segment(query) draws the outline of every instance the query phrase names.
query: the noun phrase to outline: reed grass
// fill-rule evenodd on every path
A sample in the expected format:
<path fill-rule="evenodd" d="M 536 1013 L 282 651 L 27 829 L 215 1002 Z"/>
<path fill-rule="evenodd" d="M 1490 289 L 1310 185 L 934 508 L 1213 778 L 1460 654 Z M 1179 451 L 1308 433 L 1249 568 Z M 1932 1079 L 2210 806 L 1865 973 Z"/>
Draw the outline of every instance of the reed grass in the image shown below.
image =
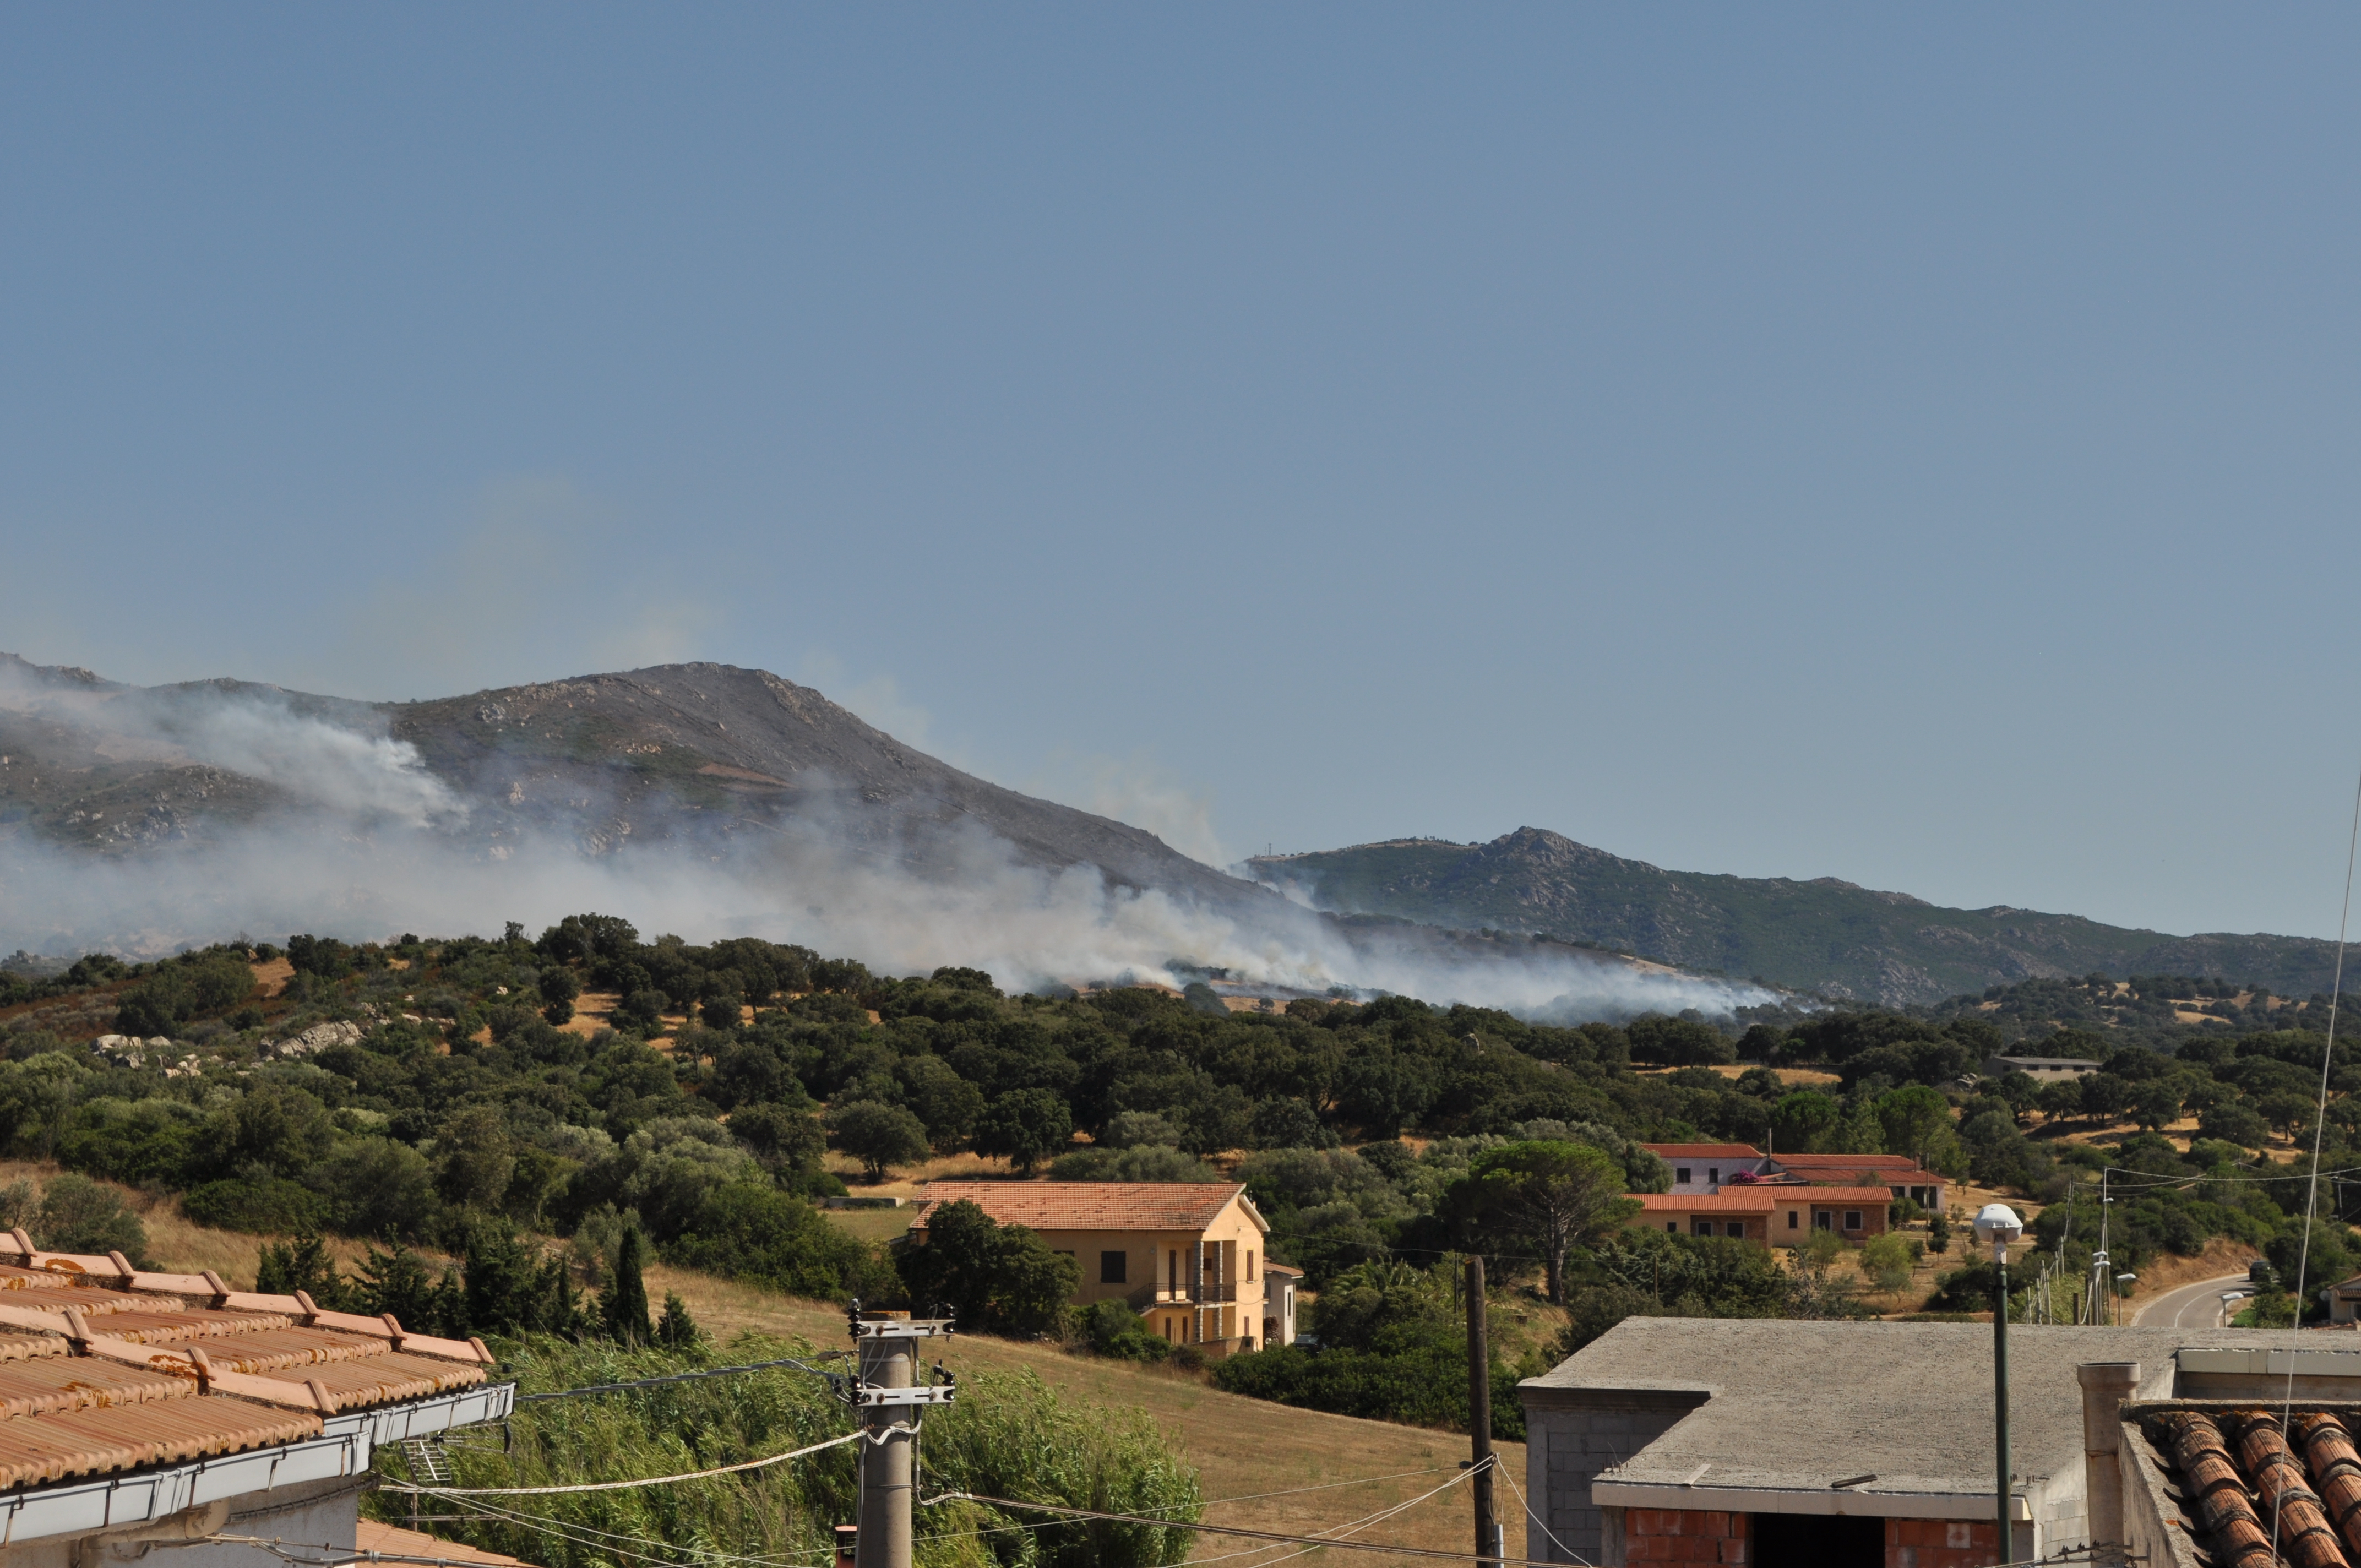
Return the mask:
<path fill-rule="evenodd" d="M 658 1486 L 538 1497 L 420 1499 L 420 1521 L 447 1538 L 552 1568 L 696 1564 L 722 1568 L 821 1568 L 832 1558 L 832 1526 L 856 1519 L 858 1444 L 761 1470 Z M 817 1442 L 851 1431 L 851 1414 L 818 1376 L 785 1369 L 521 1406 L 505 1436 L 482 1429 L 453 1442 L 454 1486 L 538 1486 L 668 1475 L 732 1464 Z M 928 1412 L 919 1453 L 921 1497 L 959 1491 L 1192 1520 L 1202 1506 L 1196 1473 L 1171 1452 L 1144 1412 L 1069 1403 L 1030 1373 L 988 1373 L 961 1382 L 958 1402 Z M 922 1508 L 916 1520 L 917 1568 L 1163 1568 L 1188 1556 L 1190 1532 L 1092 1521 L 1052 1522 L 962 1500 Z M 723 1348 L 683 1353 L 538 1340 L 510 1346 L 509 1365 L 524 1394 L 657 1376 L 679 1370 L 818 1354 L 807 1341 L 742 1333 Z M 412 1517 L 409 1495 L 379 1491 L 368 1499 L 371 1515 L 400 1525 Z M 400 1450 L 380 1450 L 379 1466 L 394 1479 L 412 1479 Z"/>

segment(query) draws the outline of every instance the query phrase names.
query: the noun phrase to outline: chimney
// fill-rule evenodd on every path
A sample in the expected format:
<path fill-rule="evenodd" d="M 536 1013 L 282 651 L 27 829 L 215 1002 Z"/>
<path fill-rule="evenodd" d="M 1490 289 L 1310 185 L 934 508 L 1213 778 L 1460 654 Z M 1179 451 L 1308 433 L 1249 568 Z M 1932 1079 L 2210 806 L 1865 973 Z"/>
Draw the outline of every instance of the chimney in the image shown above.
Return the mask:
<path fill-rule="evenodd" d="M 2094 1362 L 2079 1365 L 2075 1374 L 2081 1387 L 2086 1461 L 2087 1502 L 2090 1535 L 2093 1543 L 2121 1545 L 2125 1541 L 2120 1442 L 2121 1405 L 2135 1397 L 2141 1369 L 2137 1362 Z"/>

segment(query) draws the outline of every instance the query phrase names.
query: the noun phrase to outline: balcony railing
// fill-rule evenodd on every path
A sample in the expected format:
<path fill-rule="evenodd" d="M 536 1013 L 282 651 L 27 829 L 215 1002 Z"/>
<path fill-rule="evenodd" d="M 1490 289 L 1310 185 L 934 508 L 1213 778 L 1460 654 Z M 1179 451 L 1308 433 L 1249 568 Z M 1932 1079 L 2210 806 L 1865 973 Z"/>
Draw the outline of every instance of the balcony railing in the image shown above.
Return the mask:
<path fill-rule="evenodd" d="M 1151 1297 L 1152 1303 L 1159 1305 L 1191 1305 L 1234 1302 L 1238 1299 L 1236 1286 L 1225 1283 L 1206 1281 L 1192 1286 L 1187 1283 L 1160 1285 L 1155 1288 Z"/>

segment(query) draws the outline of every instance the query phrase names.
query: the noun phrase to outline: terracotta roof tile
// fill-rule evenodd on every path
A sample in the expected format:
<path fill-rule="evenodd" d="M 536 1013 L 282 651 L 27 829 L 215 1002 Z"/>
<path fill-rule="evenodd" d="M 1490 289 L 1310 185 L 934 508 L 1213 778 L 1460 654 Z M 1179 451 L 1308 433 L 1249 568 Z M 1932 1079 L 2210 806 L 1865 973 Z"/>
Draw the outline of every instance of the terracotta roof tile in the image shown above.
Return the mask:
<path fill-rule="evenodd" d="M 2154 1493 L 2168 1520 L 2186 1530 L 2213 1563 L 2234 1568 L 2271 1568 L 2283 1560 L 2309 1568 L 2348 1561 L 2339 1545 L 2339 1519 L 2345 1521 L 2343 1545 L 2360 1552 L 2361 1462 L 2349 1406 L 2335 1411 L 2297 1404 L 2283 1427 L 2279 1409 L 2192 1405 L 2147 1409 L 2138 1417 L 2138 1427 L 2180 1486 Z"/>
<path fill-rule="evenodd" d="M 1706 1143 L 1677 1144 L 1674 1143 L 1647 1143 L 1641 1146 L 1665 1158 L 1714 1158 L 1735 1159 L 1762 1157 L 1763 1151 L 1752 1146 L 1741 1144 Z"/>
<path fill-rule="evenodd" d="M 135 1368 L 86 1356 L 30 1361 L 0 1366 L 0 1419 L 87 1408 L 138 1404 L 157 1399 L 196 1397 L 194 1378 L 178 1376 L 154 1369 Z"/>
<path fill-rule="evenodd" d="M 289 1328 L 297 1321 L 291 1315 L 203 1310 L 167 1311 L 125 1310 L 108 1313 L 100 1331 L 108 1336 L 142 1343 L 170 1343 Z"/>
<path fill-rule="evenodd" d="M 296 1441 L 319 1434 L 323 1425 L 318 1414 L 273 1408 L 232 1398 L 207 1397 L 0 1420 L 0 1486 L 16 1486 L 156 1464 L 234 1453 L 270 1443 Z"/>
<path fill-rule="evenodd" d="M 478 1344 L 403 1334 L 388 1320 L 324 1312 L 313 1316 L 296 1298 L 230 1291 L 216 1277 L 138 1274 L 115 1259 L 34 1254 L 24 1264 L 0 1264 L 0 1489 L 236 1452 L 318 1435 L 325 1413 L 413 1398 L 482 1383 L 490 1357 Z"/>
<path fill-rule="evenodd" d="M 923 1229 L 937 1205 L 961 1201 L 976 1202 L 997 1224 L 1020 1224 L 1038 1231 L 1085 1230 L 1196 1232 L 1203 1230 L 1230 1201 L 1246 1190 L 1238 1184 L 936 1181 L 926 1187 L 911 1228 Z"/>
<path fill-rule="evenodd" d="M 397 1558 L 440 1559 L 448 1562 L 485 1564 L 489 1568 L 531 1568 L 520 1559 L 482 1550 L 465 1543 L 397 1527 L 364 1518 L 357 1524 L 357 1545 L 359 1552 L 382 1553 Z"/>
<path fill-rule="evenodd" d="M 0 1331 L 0 1364 L 22 1360 L 69 1354 L 69 1348 L 63 1339 L 49 1335 Z"/>
<path fill-rule="evenodd" d="M 207 1356 L 214 1366 L 242 1372 L 259 1373 L 384 1354 L 386 1342 L 361 1339 L 354 1335 L 298 1328 L 260 1331 L 218 1343 L 206 1341 Z"/>

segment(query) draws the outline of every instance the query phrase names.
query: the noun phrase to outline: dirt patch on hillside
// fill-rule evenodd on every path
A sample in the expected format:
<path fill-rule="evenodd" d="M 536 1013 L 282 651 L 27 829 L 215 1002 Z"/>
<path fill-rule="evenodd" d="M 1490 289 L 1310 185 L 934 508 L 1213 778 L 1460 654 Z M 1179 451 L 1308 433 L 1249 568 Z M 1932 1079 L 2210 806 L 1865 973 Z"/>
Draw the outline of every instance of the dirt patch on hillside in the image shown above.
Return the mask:
<path fill-rule="evenodd" d="M 277 996 L 294 974 L 292 962 L 284 957 L 265 962 L 250 964 L 257 984 L 261 987 L 266 996 Z"/>
<path fill-rule="evenodd" d="M 621 1000 L 620 993 L 586 991 L 575 999 L 575 1015 L 567 1024 L 559 1026 L 562 1032 L 577 1034 L 587 1037 L 611 1026 L 611 1014 Z"/>

